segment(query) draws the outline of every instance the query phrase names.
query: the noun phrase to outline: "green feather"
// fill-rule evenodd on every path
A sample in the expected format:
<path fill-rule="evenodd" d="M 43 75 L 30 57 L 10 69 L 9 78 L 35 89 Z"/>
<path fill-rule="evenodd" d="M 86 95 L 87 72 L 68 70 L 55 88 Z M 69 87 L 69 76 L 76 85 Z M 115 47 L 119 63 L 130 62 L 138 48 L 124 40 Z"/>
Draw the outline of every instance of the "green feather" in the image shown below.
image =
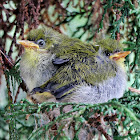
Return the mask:
<path fill-rule="evenodd" d="M 82 84 L 83 81 L 91 85 L 97 85 L 101 83 L 111 77 L 115 76 L 116 65 L 112 64 L 113 65 L 107 64 L 109 63 L 105 61 L 103 65 L 99 66 L 98 65 L 96 58 L 97 57 L 99 48 L 101 48 L 103 52 L 107 51 L 110 53 L 114 53 L 115 51 L 119 51 L 123 49 L 122 45 L 117 41 L 111 39 L 107 39 L 101 40 L 92 44 L 88 44 L 83 42 L 78 39 L 76 39 L 70 38 L 55 31 L 49 28 L 43 29 L 36 29 L 31 31 L 28 35 L 28 40 L 35 41 L 39 39 L 44 39 L 46 43 L 44 50 L 48 50 L 49 52 L 50 53 L 55 54 L 56 57 L 60 59 L 67 59 L 69 60 L 66 64 L 58 66 L 58 69 L 48 81 L 43 85 L 39 88 L 45 89 L 49 83 L 56 83 L 53 90 L 57 90 L 63 87 L 72 83 L 75 83 L 79 85 Z M 64 96 L 69 93 L 74 91 L 74 88 L 64 93 L 62 96 Z M 103 68 L 101 67 L 108 67 L 109 71 L 107 71 Z"/>

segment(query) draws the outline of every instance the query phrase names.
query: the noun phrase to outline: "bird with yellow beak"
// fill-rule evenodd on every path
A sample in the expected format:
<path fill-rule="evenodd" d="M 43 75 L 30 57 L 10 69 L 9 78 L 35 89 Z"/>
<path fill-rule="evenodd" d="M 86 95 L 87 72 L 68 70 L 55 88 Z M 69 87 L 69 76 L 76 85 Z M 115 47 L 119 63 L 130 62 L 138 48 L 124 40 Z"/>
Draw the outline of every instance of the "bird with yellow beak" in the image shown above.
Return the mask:
<path fill-rule="evenodd" d="M 70 38 L 67 36 L 59 33 L 50 28 L 46 28 L 42 28 L 34 29 L 30 31 L 26 40 L 19 41 L 24 47 L 24 52 L 21 58 L 20 65 L 21 76 L 25 82 L 29 90 L 28 96 L 35 102 L 40 103 L 46 101 L 63 102 L 86 103 L 94 104 L 106 102 L 111 99 L 115 98 L 119 98 L 123 96 L 126 86 L 127 81 L 126 78 L 124 62 L 125 58 L 131 51 L 123 51 L 123 47 L 118 41 L 110 39 L 104 39 L 91 44 L 83 42 L 78 39 Z"/>

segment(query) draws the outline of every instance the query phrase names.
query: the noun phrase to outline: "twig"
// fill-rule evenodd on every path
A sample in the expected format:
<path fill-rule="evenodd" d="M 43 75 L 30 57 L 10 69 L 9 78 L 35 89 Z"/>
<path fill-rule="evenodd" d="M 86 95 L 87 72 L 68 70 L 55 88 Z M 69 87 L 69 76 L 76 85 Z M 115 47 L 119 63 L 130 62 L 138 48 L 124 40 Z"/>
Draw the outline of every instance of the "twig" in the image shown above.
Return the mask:
<path fill-rule="evenodd" d="M 20 90 L 20 89 L 21 88 L 19 84 L 18 88 L 15 98 L 14 103 L 16 103 Z"/>
<path fill-rule="evenodd" d="M 101 125 L 100 125 L 98 126 L 97 127 L 98 131 L 99 131 L 104 135 L 107 140 L 113 140 L 111 137 Z"/>
<path fill-rule="evenodd" d="M 140 94 L 140 90 L 130 87 L 129 86 L 129 90 L 132 92 L 134 92 Z"/>
<path fill-rule="evenodd" d="M 12 102 L 13 101 L 12 97 L 12 93 L 10 89 L 10 87 L 8 83 L 8 78 L 6 74 L 5 75 L 6 83 L 8 91 L 8 93 L 9 101 Z M 0 51 L 0 55 L 1 57 L 0 61 L 1 61 L 3 73 L 4 71 L 5 73 L 6 69 L 3 58 L 1 54 L 2 54 L 2 51 Z M 8 62 L 10 62 L 9 60 Z"/>
<path fill-rule="evenodd" d="M 116 20 L 117 22 L 120 18 L 120 14 L 118 10 L 117 9 L 116 16 Z M 118 40 L 119 42 L 120 38 L 120 34 L 117 30 L 116 35 L 116 40 Z"/>
<path fill-rule="evenodd" d="M 8 66 L 10 66 L 12 68 L 14 66 L 10 59 L 11 58 L 7 58 L 9 57 L 1 51 L 3 50 L 0 50 L 0 52 L 4 57 L 5 61 L 3 59 L 3 63 L 6 61 L 7 64 L 8 62 Z"/>

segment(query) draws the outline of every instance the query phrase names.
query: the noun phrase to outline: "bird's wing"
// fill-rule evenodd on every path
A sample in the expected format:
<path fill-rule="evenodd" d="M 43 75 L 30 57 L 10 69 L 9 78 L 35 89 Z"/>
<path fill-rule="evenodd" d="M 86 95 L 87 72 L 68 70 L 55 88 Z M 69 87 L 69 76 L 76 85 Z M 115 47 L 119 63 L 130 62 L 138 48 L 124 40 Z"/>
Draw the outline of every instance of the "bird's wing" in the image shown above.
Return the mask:
<path fill-rule="evenodd" d="M 48 91 L 52 93 L 57 99 L 59 99 L 68 94 L 73 92 L 74 90 L 75 85 L 76 85 L 80 84 L 81 80 L 82 80 L 83 76 L 80 76 L 78 69 L 77 71 L 74 65 L 69 64 L 67 65 L 61 65 L 61 66 L 57 71 L 45 84 L 40 87 L 35 88 L 32 92 L 34 93 L 38 92 L 43 93 L 44 91 Z"/>
<path fill-rule="evenodd" d="M 40 87 L 33 89 L 33 92 L 40 92 L 48 91 L 52 93 L 57 99 L 60 99 L 65 96 L 69 94 L 74 92 L 76 86 L 85 83 L 92 85 L 97 85 L 107 79 L 115 73 L 112 71 L 112 67 L 105 60 L 100 66 L 100 63 L 96 61 L 95 57 L 95 53 L 91 51 L 91 47 L 89 45 L 89 50 L 87 46 L 86 50 L 88 51 L 84 52 L 79 46 L 79 50 L 77 50 L 75 51 L 79 53 L 77 54 L 76 54 L 73 52 L 68 54 L 72 56 L 69 56 L 67 59 L 67 55 L 65 56 L 64 54 L 57 58 L 53 60 L 53 64 L 58 66 L 59 67 L 55 74 L 43 85 Z M 105 68 L 109 69 L 108 70 L 107 72 Z"/>
<path fill-rule="evenodd" d="M 68 62 L 69 62 L 69 61 L 68 57 L 67 59 L 56 58 L 52 60 L 52 63 L 55 65 L 59 66 L 63 65 Z"/>
<path fill-rule="evenodd" d="M 33 90 L 34 93 L 39 92 L 41 93 L 42 92 L 48 91 L 52 93 L 57 99 L 59 99 L 69 94 L 74 92 L 75 88 L 75 86 L 79 85 L 83 82 L 85 82 L 94 85 L 95 79 L 96 81 L 96 76 L 93 74 L 96 68 L 97 68 L 96 63 L 94 65 L 92 61 L 92 66 L 88 63 L 90 62 L 85 60 L 84 62 L 80 61 L 73 62 L 75 61 L 70 62 L 70 61 L 66 63 L 65 60 L 60 59 L 56 58 L 58 59 L 54 61 L 55 63 L 55 65 L 60 65 L 59 69 L 57 71 L 45 84 L 40 87 L 38 87 L 34 89 Z"/>

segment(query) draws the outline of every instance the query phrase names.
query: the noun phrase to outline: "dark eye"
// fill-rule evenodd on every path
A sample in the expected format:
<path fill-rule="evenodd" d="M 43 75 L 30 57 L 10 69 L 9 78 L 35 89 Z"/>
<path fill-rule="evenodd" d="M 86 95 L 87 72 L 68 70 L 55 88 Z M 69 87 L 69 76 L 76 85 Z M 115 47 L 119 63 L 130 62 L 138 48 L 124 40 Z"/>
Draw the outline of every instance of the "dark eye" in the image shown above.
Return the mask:
<path fill-rule="evenodd" d="M 39 39 L 39 41 L 38 39 L 36 43 L 40 46 L 38 47 L 43 48 L 45 45 L 45 41 L 42 39 Z"/>
<path fill-rule="evenodd" d="M 108 56 L 110 56 L 110 52 L 106 51 L 105 50 L 105 55 Z"/>

